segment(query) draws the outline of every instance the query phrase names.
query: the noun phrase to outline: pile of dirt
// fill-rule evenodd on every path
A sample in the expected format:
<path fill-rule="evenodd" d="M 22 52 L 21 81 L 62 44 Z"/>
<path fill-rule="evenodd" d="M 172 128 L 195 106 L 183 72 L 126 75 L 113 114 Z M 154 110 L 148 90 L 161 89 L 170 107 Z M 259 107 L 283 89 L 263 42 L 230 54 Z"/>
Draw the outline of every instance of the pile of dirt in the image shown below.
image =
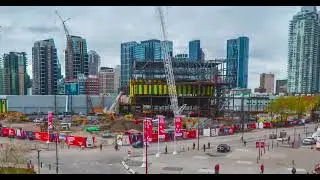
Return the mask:
<path fill-rule="evenodd" d="M 129 131 L 127 130 L 134 129 L 135 129 L 139 131 L 142 131 L 143 127 L 142 129 L 142 124 L 136 124 L 132 121 L 120 120 L 115 120 L 117 121 L 112 121 L 108 124 L 105 124 L 104 129 L 106 130 L 110 130 L 110 132 Z"/>

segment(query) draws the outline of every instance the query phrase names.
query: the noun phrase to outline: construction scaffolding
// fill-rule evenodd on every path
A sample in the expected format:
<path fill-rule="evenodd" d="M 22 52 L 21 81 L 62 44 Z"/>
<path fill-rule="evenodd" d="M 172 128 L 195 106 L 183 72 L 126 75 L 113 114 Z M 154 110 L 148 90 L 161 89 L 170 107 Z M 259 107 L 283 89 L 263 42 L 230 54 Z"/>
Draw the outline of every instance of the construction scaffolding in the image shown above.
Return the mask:
<path fill-rule="evenodd" d="M 223 115 L 224 107 L 223 109 L 226 100 L 225 96 L 228 92 L 228 87 L 231 86 L 227 83 L 226 64 L 226 60 L 222 59 L 209 60 L 204 62 L 198 61 L 179 60 L 173 59 L 172 62 L 173 71 L 176 83 L 176 88 L 179 107 L 185 104 L 187 105 L 183 114 L 191 113 L 195 113 L 200 116 L 215 117 Z M 134 113 L 141 113 L 147 110 L 162 114 L 173 114 L 170 109 L 170 99 L 166 82 L 164 68 L 164 63 L 161 61 L 156 61 L 151 60 L 147 61 L 133 61 L 131 75 L 131 79 L 129 91 L 131 100 L 130 107 L 126 109 Z"/>

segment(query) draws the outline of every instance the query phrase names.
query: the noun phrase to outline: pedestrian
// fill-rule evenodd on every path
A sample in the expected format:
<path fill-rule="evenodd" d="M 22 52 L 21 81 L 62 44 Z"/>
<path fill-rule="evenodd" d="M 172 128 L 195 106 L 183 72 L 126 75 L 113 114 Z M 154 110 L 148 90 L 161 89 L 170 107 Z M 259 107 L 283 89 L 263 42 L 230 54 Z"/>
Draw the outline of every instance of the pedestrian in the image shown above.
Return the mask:
<path fill-rule="evenodd" d="M 195 150 L 195 142 L 193 142 L 193 150 Z"/>
<path fill-rule="evenodd" d="M 118 151 L 118 144 L 116 142 L 115 147 L 115 151 Z"/>
<path fill-rule="evenodd" d="M 100 145 L 100 151 L 102 151 L 102 142 Z"/>
<path fill-rule="evenodd" d="M 208 149 L 210 149 L 210 142 L 208 142 Z"/>
<path fill-rule="evenodd" d="M 260 173 L 261 174 L 265 173 L 264 172 L 264 166 L 265 165 L 261 164 L 260 169 L 261 170 Z"/>
<path fill-rule="evenodd" d="M 282 145 L 284 143 L 284 139 L 282 137 Z"/>
<path fill-rule="evenodd" d="M 205 143 L 203 146 L 204 153 L 206 149 Z"/>
<path fill-rule="evenodd" d="M 216 164 L 215 167 L 215 174 L 219 174 L 219 170 L 220 168 L 219 164 Z"/>
<path fill-rule="evenodd" d="M 167 154 L 167 144 L 165 147 L 165 154 Z"/>
<path fill-rule="evenodd" d="M 243 135 L 241 138 L 241 142 L 243 142 Z"/>
<path fill-rule="evenodd" d="M 294 166 L 292 169 L 292 174 L 296 174 L 296 170 Z"/>
<path fill-rule="evenodd" d="M 288 136 L 288 145 L 290 141 L 290 136 Z"/>
<path fill-rule="evenodd" d="M 248 142 L 244 141 L 244 145 L 246 148 L 246 143 Z"/>

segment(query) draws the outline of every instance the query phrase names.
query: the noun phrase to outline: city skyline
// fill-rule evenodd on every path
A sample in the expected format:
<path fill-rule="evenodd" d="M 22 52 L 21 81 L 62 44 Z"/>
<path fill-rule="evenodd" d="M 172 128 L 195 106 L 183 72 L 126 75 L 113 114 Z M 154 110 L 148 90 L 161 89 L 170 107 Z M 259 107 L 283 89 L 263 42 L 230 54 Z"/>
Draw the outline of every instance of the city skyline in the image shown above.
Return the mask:
<path fill-rule="evenodd" d="M 55 15 L 53 10 L 58 9 L 63 18 L 72 18 L 67 24 L 70 34 L 80 36 L 87 40 L 88 50 L 94 50 L 101 55 L 101 66 L 115 67 L 115 65 L 120 64 L 120 44 L 131 40 L 140 41 L 148 39 L 160 39 L 160 23 L 156 15 L 153 7 L 90 7 L 86 8 L 78 7 L 22 7 L 0 7 L 0 13 L 1 17 L 0 20 L 2 28 L 0 39 L 0 53 L 3 54 L 12 51 L 23 51 L 27 52 L 28 62 L 28 72 L 31 76 L 31 48 L 34 42 L 38 40 L 52 38 L 55 40 L 58 52 L 58 58 L 64 71 L 64 53 L 66 41 L 61 23 Z M 168 39 L 173 41 L 174 45 L 174 55 L 180 53 L 188 53 L 188 41 L 195 39 L 199 39 L 207 59 L 218 58 L 224 58 L 226 55 L 226 40 L 243 36 L 249 37 L 251 43 L 250 44 L 248 88 L 252 88 L 259 86 L 259 72 L 274 72 L 276 79 L 281 79 L 286 78 L 287 55 L 288 29 L 289 22 L 296 13 L 300 10 L 299 6 L 295 7 L 171 7 L 167 8 L 168 31 L 169 35 Z M 133 16 L 127 13 L 132 11 L 138 12 Z M 198 27 L 202 28 L 191 28 L 187 26 Z M 85 17 L 78 13 L 85 14 Z M 210 17 L 207 17 L 209 12 Z M 119 13 L 123 15 L 118 16 Z"/>

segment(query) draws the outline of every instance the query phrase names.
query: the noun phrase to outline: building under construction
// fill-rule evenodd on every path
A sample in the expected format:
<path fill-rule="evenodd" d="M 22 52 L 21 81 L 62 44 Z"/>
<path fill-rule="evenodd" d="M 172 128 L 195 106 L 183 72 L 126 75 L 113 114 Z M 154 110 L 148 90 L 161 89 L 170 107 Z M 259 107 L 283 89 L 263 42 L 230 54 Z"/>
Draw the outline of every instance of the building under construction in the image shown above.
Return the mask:
<path fill-rule="evenodd" d="M 208 116 L 206 117 L 218 116 L 225 100 L 224 96 L 226 93 L 228 86 L 225 80 L 225 60 L 208 60 L 204 62 L 198 61 L 179 60 L 173 59 L 172 64 L 175 80 L 179 106 L 186 104 L 185 110 L 183 114 L 191 113 L 192 112 L 200 116 Z M 122 106 L 122 110 L 129 111 L 136 113 L 150 112 L 154 114 L 165 114 L 168 116 L 173 114 L 170 108 L 170 97 L 165 75 L 164 65 L 163 61 L 133 61 L 132 65 L 130 87 L 129 89 L 131 101 L 129 107 Z"/>

